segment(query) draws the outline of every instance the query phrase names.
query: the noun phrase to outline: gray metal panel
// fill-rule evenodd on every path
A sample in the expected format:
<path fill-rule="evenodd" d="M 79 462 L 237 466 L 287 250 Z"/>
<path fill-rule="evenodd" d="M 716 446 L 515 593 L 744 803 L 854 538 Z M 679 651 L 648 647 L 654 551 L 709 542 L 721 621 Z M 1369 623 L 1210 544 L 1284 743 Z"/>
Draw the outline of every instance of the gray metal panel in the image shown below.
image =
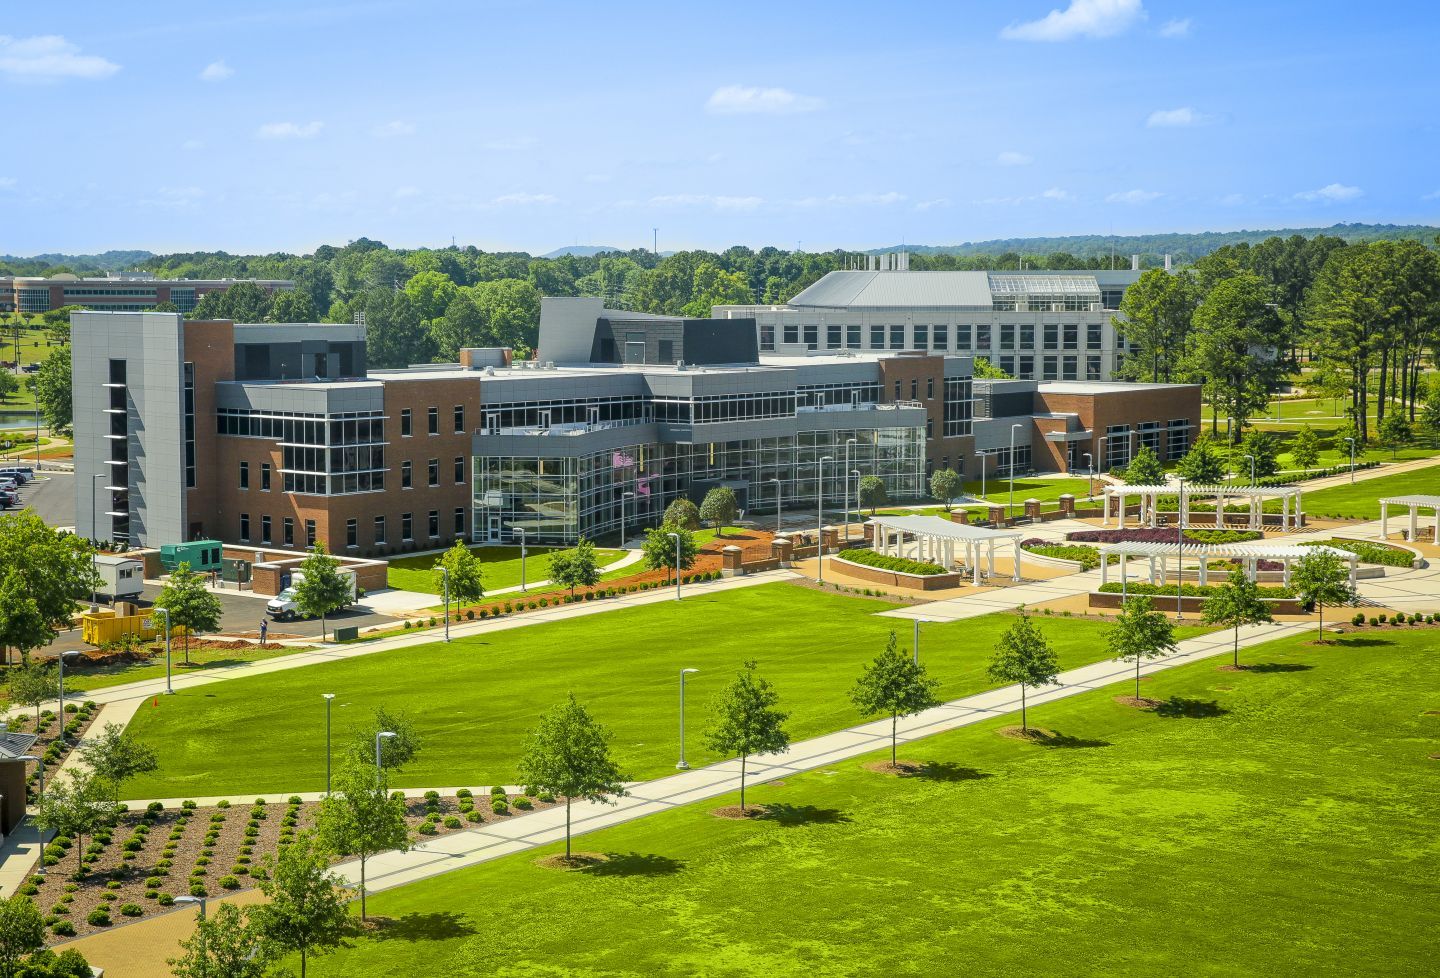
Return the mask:
<path fill-rule="evenodd" d="M 980 271 L 863 272 L 858 271 L 833 271 L 789 301 L 788 306 L 820 306 L 862 308 L 900 308 L 907 307 L 948 308 L 959 307 L 989 309 L 992 304 L 988 273 Z"/>
<path fill-rule="evenodd" d="M 987 419 L 976 418 L 973 423 L 974 447 L 976 451 L 989 451 L 1009 448 L 1011 443 L 1011 425 L 1018 423 L 1021 427 L 1014 434 L 1014 444 L 1017 448 L 1030 445 L 1034 424 L 1032 415 L 1015 416 Z"/>

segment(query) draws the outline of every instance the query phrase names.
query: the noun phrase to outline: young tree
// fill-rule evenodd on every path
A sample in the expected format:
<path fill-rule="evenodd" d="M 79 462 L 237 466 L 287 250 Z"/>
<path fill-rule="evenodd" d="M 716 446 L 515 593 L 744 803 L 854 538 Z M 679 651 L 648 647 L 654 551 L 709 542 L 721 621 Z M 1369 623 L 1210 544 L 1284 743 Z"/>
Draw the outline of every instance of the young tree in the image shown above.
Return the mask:
<path fill-rule="evenodd" d="M 361 920 L 366 920 L 366 867 L 369 857 L 392 850 L 406 851 L 410 845 L 404 800 L 390 798 L 385 781 L 377 772 L 373 763 L 363 763 L 353 758 L 341 770 L 336 781 L 336 791 L 322 800 L 316 824 L 316 830 L 320 844 L 340 855 L 358 857 L 360 864 L 360 892 Z"/>
<path fill-rule="evenodd" d="M 1348 604 L 1354 601 L 1357 592 L 1350 580 L 1348 562 L 1332 550 L 1322 547 L 1318 547 L 1295 563 L 1291 576 L 1291 586 L 1304 602 L 1316 606 L 1319 616 L 1319 640 L 1323 642 L 1323 613 L 1325 605 L 1337 605 Z"/>
<path fill-rule="evenodd" d="M 1273 475 L 1278 469 L 1278 446 L 1274 438 L 1264 431 L 1251 428 L 1231 453 L 1231 463 L 1233 470 L 1247 479 L 1251 473 L 1250 460 L 1243 456 L 1250 455 L 1254 457 L 1254 475 L 1257 480 Z"/>
<path fill-rule="evenodd" d="M 698 548 L 690 531 L 667 523 L 656 529 L 647 529 L 645 542 L 642 547 L 645 565 L 649 569 L 665 569 L 667 583 L 671 578 L 671 573 L 677 568 L 677 554 L 676 541 L 668 535 L 675 532 L 679 538 L 678 566 L 681 571 L 691 568 L 698 554 Z"/>
<path fill-rule="evenodd" d="M 929 487 L 932 497 L 942 500 L 946 511 L 950 512 L 954 499 L 963 493 L 963 481 L 960 475 L 952 469 L 938 469 L 932 474 Z"/>
<path fill-rule="evenodd" d="M 1319 459 L 1319 437 L 1311 425 L 1305 424 L 1299 431 L 1290 446 L 1293 463 L 1298 468 L 1304 470 L 1311 469 L 1317 466 Z"/>
<path fill-rule="evenodd" d="M 218 630 L 222 609 L 219 597 L 206 589 L 203 576 L 192 571 L 188 562 L 181 562 L 171 575 L 154 602 L 154 607 L 168 610 L 170 628 L 183 628 L 184 662 L 189 665 L 188 650 L 190 634 Z"/>
<path fill-rule="evenodd" d="M 662 523 L 692 531 L 698 531 L 701 527 L 701 517 L 699 511 L 694 502 L 687 498 L 681 496 L 671 503 L 664 512 Z"/>
<path fill-rule="evenodd" d="M 322 955 L 340 946 L 354 928 L 346 906 L 349 895 L 340 878 L 328 870 L 331 854 L 318 844 L 313 832 L 302 832 L 288 845 L 280 848 L 277 855 L 266 856 L 262 863 L 264 871 L 258 879 L 259 888 L 269 901 L 251 910 L 255 929 L 263 940 L 280 952 L 297 952 L 300 956 L 300 976 L 304 978 L 309 957 Z"/>
<path fill-rule="evenodd" d="M 1059 673 L 1058 659 L 1044 635 L 1021 608 L 1018 617 L 1004 633 L 996 646 L 988 671 L 990 678 L 1001 683 L 1016 683 L 1020 685 L 1022 704 L 1022 732 L 1029 732 L 1026 705 L 1027 687 L 1055 684 Z"/>
<path fill-rule="evenodd" d="M 220 902 L 203 918 L 197 919 L 194 931 L 178 943 L 184 952 L 180 957 L 166 960 L 176 978 L 263 978 L 271 963 L 270 948 L 260 933 L 252 911 L 227 902 Z"/>
<path fill-rule="evenodd" d="M 457 541 L 432 568 L 432 583 L 438 593 L 444 593 L 445 583 L 441 568 L 448 574 L 448 592 L 452 601 L 458 604 L 473 603 L 484 596 L 483 566 L 477 555 L 466 546 L 463 541 Z"/>
<path fill-rule="evenodd" d="M 394 737 L 380 738 L 380 765 L 383 771 L 398 771 L 411 762 L 421 749 L 421 743 L 409 714 L 402 712 L 393 712 L 383 706 L 377 708 L 371 721 L 353 731 L 349 753 L 356 763 L 375 766 L 377 735 L 382 732 L 393 733 Z"/>
<path fill-rule="evenodd" d="M 37 405 L 40 409 L 47 427 L 53 432 L 65 434 L 70 431 L 73 421 L 72 367 L 70 346 L 66 344 L 52 351 L 42 363 L 33 380 L 33 389 Z"/>
<path fill-rule="evenodd" d="M 724 537 L 724 530 L 726 526 L 735 522 L 738 517 L 738 504 L 733 491 L 727 487 L 717 486 L 708 491 L 699 510 L 700 518 L 717 529 L 717 535 Z"/>
<path fill-rule="evenodd" d="M 114 800 L 118 803 L 122 784 L 137 775 L 152 772 L 158 769 L 158 758 L 154 749 L 138 741 L 126 732 L 123 724 L 107 723 L 99 737 L 87 738 L 80 750 L 80 756 L 97 777 L 113 788 Z"/>
<path fill-rule="evenodd" d="M 110 798 L 105 786 L 98 778 L 86 771 L 73 769 L 65 778 L 48 784 L 35 821 L 39 826 L 73 838 L 76 861 L 76 879 L 84 877 L 85 838 L 94 835 L 98 830 L 114 825 L 120 814 L 119 806 Z"/>
<path fill-rule="evenodd" d="M 598 583 L 601 576 L 594 544 L 582 536 L 574 549 L 557 552 L 550 557 L 550 579 L 553 583 L 568 588 L 573 596 L 576 587 L 591 587 Z"/>
<path fill-rule="evenodd" d="M 1135 663 L 1136 701 L 1140 700 L 1140 668 L 1142 660 L 1160 657 L 1175 650 L 1173 625 L 1163 613 L 1155 610 L 1150 595 L 1136 595 L 1125 604 L 1107 636 L 1108 646 L 1115 660 Z"/>
<path fill-rule="evenodd" d="M 1165 479 L 1163 465 L 1149 446 L 1142 446 L 1130 462 L 1125 474 L 1125 483 L 1133 485 L 1162 485 Z"/>
<path fill-rule="evenodd" d="M 40 728 L 40 708 L 42 704 L 58 698 L 60 692 L 57 671 L 51 664 L 34 661 L 11 671 L 7 681 L 9 699 L 12 704 L 34 707 L 36 714 L 36 729 Z"/>
<path fill-rule="evenodd" d="M 875 515 L 875 511 L 878 507 L 889 503 L 888 493 L 884 481 L 879 477 L 871 475 L 862 477 L 859 482 L 857 508 L 869 508 L 871 516 Z"/>
<path fill-rule="evenodd" d="M 322 543 L 316 543 L 298 569 L 304 577 L 296 587 L 296 602 L 300 612 L 308 617 L 319 616 L 322 624 L 322 641 L 325 641 L 326 616 L 344 608 L 351 602 L 352 582 L 350 578 L 340 573 L 338 560 L 327 553 Z"/>
<path fill-rule="evenodd" d="M 866 666 L 850 693 L 851 699 L 863 717 L 890 715 L 892 722 L 891 766 L 895 767 L 898 741 L 898 718 L 911 716 L 941 704 L 936 694 L 939 682 L 927 676 L 926 667 L 899 651 L 895 632 L 890 631 L 885 650 Z"/>
<path fill-rule="evenodd" d="M 741 761 L 740 808 L 744 814 L 748 756 L 778 753 L 788 749 L 790 739 L 783 726 L 789 715 L 777 709 L 779 697 L 770 682 L 756 675 L 756 661 L 746 661 L 734 680 L 717 695 L 711 704 L 712 722 L 705 736 L 705 744 L 711 749 L 725 756 L 738 756 Z"/>
<path fill-rule="evenodd" d="M 1272 621 L 1268 607 L 1260 596 L 1258 585 L 1249 578 L 1243 569 L 1238 567 L 1233 570 L 1224 584 L 1216 588 L 1204 603 L 1203 620 L 1207 623 L 1234 626 L 1233 666 L 1238 667 L 1238 630 L 1243 625 Z"/>
<path fill-rule="evenodd" d="M 0 369 L 0 401 L 8 401 L 11 396 L 19 392 L 21 386 L 20 381 L 15 375 L 7 370 Z"/>
<path fill-rule="evenodd" d="M 528 784 L 566 799 L 566 859 L 571 859 L 571 801 L 576 798 L 610 804 L 612 799 L 626 794 L 623 784 L 625 778 L 610 753 L 611 736 L 571 694 L 568 700 L 544 714 L 531 732 L 519 766 L 521 778 Z"/>
<path fill-rule="evenodd" d="M 29 896 L 17 894 L 7 898 L 0 897 L 0 978 L 13 978 L 17 974 L 23 957 L 44 947 L 45 941 L 45 929 L 43 917 Z"/>
<path fill-rule="evenodd" d="M 1225 460 L 1216 449 L 1213 439 L 1207 434 L 1196 440 L 1187 453 L 1177 464 L 1177 473 L 1192 485 L 1217 485 L 1223 481 L 1225 472 Z"/>
<path fill-rule="evenodd" d="M 1429 384 L 1418 419 L 1418 428 L 1429 437 L 1432 447 L 1440 443 L 1440 378 L 1432 378 Z"/>
<path fill-rule="evenodd" d="M 0 648 L 4 654 L 4 662 L 8 666 L 10 662 L 9 652 L 12 647 L 18 650 L 22 665 L 27 664 L 30 651 L 46 644 L 54 638 L 56 633 L 45 621 L 37 603 L 27 591 L 21 573 L 16 569 L 10 569 L 0 581 Z"/>
<path fill-rule="evenodd" d="M 1410 423 L 1402 412 L 1398 411 L 1387 415 L 1379 425 L 1379 441 L 1382 446 L 1392 450 L 1392 459 L 1396 457 L 1399 448 L 1409 443 L 1413 437 L 1413 430 Z"/>
<path fill-rule="evenodd" d="M 24 585 L 24 590 L 33 600 L 47 626 L 53 631 L 70 628 L 76 600 L 88 595 L 96 579 L 91 566 L 91 546 L 80 537 L 51 528 L 31 509 L 27 508 L 17 513 L 0 515 L 0 566 L 7 578 L 12 573 L 18 574 Z"/>

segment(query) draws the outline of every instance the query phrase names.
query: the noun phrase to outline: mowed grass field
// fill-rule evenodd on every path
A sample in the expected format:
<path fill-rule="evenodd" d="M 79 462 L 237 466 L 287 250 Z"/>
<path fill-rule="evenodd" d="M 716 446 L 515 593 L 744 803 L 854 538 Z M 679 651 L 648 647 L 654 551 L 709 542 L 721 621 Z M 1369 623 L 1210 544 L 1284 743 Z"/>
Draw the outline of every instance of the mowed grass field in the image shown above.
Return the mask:
<path fill-rule="evenodd" d="M 521 562 L 519 546 L 478 546 L 470 548 L 483 563 L 483 582 L 487 592 L 503 588 L 518 587 L 521 583 Z M 432 569 L 443 553 L 391 558 L 386 579 L 390 587 L 423 593 L 441 594 L 441 590 L 432 580 Z M 549 555 L 566 548 L 528 546 L 526 550 L 525 577 L 528 583 L 549 578 Z M 601 567 L 620 559 L 624 551 L 597 549 L 597 561 Z"/>
<path fill-rule="evenodd" d="M 779 819 L 740 823 L 708 814 L 733 798 L 701 803 L 577 838 L 575 848 L 611 856 L 600 869 L 567 873 L 535 865 L 557 845 L 370 896 L 369 911 L 392 920 L 377 934 L 309 964 L 311 975 L 793 976 L 949 975 L 1084 978 L 1097 975 L 1286 976 L 1433 976 L 1440 916 L 1440 842 L 1434 805 L 1440 676 L 1434 632 L 1384 632 L 1321 647 L 1290 639 L 1251 650 L 1255 671 L 1226 674 L 1211 660 L 1161 673 L 1147 683 L 1147 694 L 1172 704 L 1159 715 L 1118 705 L 1124 684 L 1033 709 L 1031 721 L 1075 738 L 1073 747 L 1048 748 L 995 735 L 1011 716 L 904 746 L 902 756 L 932 763 L 934 776 L 899 780 L 866 771 L 856 759 L 750 791 L 752 800 L 781 806 Z"/>
<path fill-rule="evenodd" d="M 615 733 L 615 752 L 630 779 L 649 779 L 670 772 L 678 757 L 678 672 L 684 667 L 702 670 L 688 680 L 688 759 L 696 766 L 720 759 L 700 743 L 711 697 L 749 658 L 775 684 L 798 739 L 860 723 L 848 694 L 863 665 L 881 651 L 892 628 L 908 649 L 911 622 L 877 616 L 895 605 L 782 583 L 692 595 L 679 602 L 665 602 L 424 645 L 187 690 L 140 707 L 128 729 L 159 752 L 160 770 L 127 783 L 124 793 L 132 798 L 271 793 L 322 789 L 325 765 L 324 692 L 334 692 L 334 733 L 341 741 L 380 706 L 410 712 L 424 743 L 421 753 L 396 779 L 398 786 L 479 786 L 513 782 L 525 739 L 539 715 L 573 692 Z M 922 625 L 921 654 L 948 699 L 992 687 L 985 673 L 996 641 L 1013 617 L 1002 614 L 945 625 Z M 1104 658 L 1104 622 L 1041 618 L 1064 669 Z"/>
<path fill-rule="evenodd" d="M 1306 513 L 1314 517 L 1337 517 L 1367 519 L 1380 519 L 1379 498 L 1420 494 L 1440 495 L 1440 466 L 1433 466 L 1392 475 L 1359 480 L 1352 485 L 1346 484 L 1303 494 L 1303 503 Z M 1395 509 L 1391 515 L 1405 516 L 1405 509 Z M 1429 524 L 1429 513 L 1424 513 L 1422 518 Z"/>

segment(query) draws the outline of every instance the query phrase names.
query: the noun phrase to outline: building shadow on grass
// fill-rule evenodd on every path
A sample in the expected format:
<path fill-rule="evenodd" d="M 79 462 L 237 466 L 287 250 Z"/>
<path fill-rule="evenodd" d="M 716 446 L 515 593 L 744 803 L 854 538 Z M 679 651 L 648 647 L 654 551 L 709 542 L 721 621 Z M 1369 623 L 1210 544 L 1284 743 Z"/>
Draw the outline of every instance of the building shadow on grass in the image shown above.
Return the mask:
<path fill-rule="evenodd" d="M 919 779 L 942 782 L 958 782 L 985 779 L 994 776 L 974 768 L 960 765 L 950 762 L 932 762 L 924 763 L 923 768 L 911 777 Z"/>
<path fill-rule="evenodd" d="M 1225 715 L 1231 712 L 1213 700 L 1201 700 L 1189 697 L 1173 696 L 1154 709 L 1156 715 L 1166 718 L 1211 718 Z"/>
<path fill-rule="evenodd" d="M 766 812 L 764 819 L 789 827 L 816 824 L 838 824 L 849 823 L 852 819 L 846 814 L 836 809 L 818 807 L 810 805 L 799 806 L 785 803 L 770 803 L 765 806 Z"/>
<path fill-rule="evenodd" d="M 594 863 L 581 870 L 585 875 L 598 876 L 631 877 L 635 876 L 656 877 L 673 875 L 684 869 L 684 863 L 670 857 L 654 854 L 607 852 L 605 860 Z"/>
<path fill-rule="evenodd" d="M 1244 666 L 1244 671 L 1263 674 L 1274 673 L 1291 673 L 1313 670 L 1315 666 L 1305 663 L 1257 663 Z"/>
<path fill-rule="evenodd" d="M 371 936 L 378 941 L 398 940 L 412 942 L 443 940 L 471 936 L 477 932 L 461 914 L 448 912 L 439 912 L 410 914 L 388 921 L 374 930 Z"/>

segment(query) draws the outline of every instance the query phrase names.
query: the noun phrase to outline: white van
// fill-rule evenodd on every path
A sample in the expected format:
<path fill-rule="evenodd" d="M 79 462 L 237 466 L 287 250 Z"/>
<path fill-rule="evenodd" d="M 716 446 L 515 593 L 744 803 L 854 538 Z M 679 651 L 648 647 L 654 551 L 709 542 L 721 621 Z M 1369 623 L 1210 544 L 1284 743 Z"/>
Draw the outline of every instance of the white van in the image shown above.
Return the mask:
<path fill-rule="evenodd" d="M 303 572 L 296 571 L 291 574 L 291 584 L 268 602 L 266 608 L 266 614 L 277 620 L 291 620 L 301 616 L 296 596 L 296 586 L 304 580 Z M 353 570 L 341 567 L 338 572 L 347 579 L 349 584 L 349 600 L 346 606 L 355 602 L 358 594 L 356 577 Z"/>

